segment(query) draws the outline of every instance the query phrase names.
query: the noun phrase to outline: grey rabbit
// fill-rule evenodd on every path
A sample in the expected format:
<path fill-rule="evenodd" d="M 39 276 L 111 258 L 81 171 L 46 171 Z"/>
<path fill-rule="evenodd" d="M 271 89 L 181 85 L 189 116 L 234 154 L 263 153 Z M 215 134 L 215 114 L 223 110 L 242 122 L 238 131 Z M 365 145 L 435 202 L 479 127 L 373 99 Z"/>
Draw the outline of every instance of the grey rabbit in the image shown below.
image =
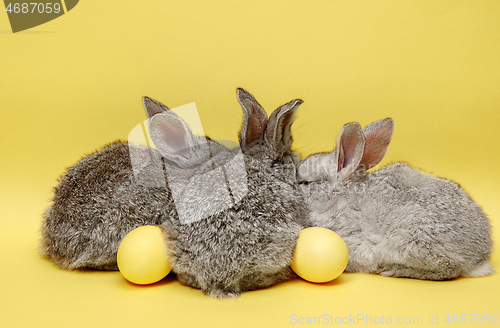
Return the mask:
<path fill-rule="evenodd" d="M 297 99 L 276 109 L 268 119 L 266 113 L 253 97 L 243 89 L 237 89 L 237 97 L 243 109 L 244 118 L 239 137 L 240 147 L 230 150 L 209 138 L 194 136 L 188 126 L 164 105 L 145 96 L 144 104 L 149 120 L 151 137 L 158 150 L 145 147 L 133 146 L 123 142 L 114 143 L 86 157 L 69 169 L 55 189 L 53 203 L 46 212 L 42 230 L 41 252 L 64 269 L 92 268 L 104 270 L 117 270 L 116 251 L 122 238 L 134 228 L 144 225 L 159 225 L 164 233 L 173 270 L 182 284 L 201 289 L 203 293 L 213 297 L 237 297 L 241 292 L 270 286 L 294 277 L 289 266 L 300 230 L 310 225 L 306 206 L 296 180 L 296 165 L 300 158 L 290 149 L 292 141 L 290 130 L 296 112 L 302 101 Z"/>
<path fill-rule="evenodd" d="M 460 186 L 453 182 L 418 171 L 403 163 L 391 164 L 371 173 L 366 171 L 377 165 L 385 155 L 393 132 L 393 120 L 389 118 L 372 123 L 362 130 L 358 123 L 349 123 L 344 126 L 337 140 L 336 148 L 330 153 L 322 153 L 310 155 L 299 163 L 297 178 L 310 212 L 312 224 L 333 230 L 343 238 L 349 249 L 349 259 L 346 272 L 376 273 L 384 276 L 416 278 L 430 280 L 446 280 L 460 276 L 469 277 L 484 276 L 495 272 L 489 262 L 492 245 L 489 220 L 481 209 Z"/>

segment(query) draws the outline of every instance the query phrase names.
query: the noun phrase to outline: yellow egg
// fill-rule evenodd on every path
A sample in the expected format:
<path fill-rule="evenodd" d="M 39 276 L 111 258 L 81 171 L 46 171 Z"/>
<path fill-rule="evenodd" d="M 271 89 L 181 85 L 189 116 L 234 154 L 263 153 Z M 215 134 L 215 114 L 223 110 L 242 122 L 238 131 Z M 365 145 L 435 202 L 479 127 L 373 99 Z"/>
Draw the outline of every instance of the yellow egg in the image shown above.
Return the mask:
<path fill-rule="evenodd" d="M 299 277 L 312 282 L 321 283 L 330 281 L 338 277 L 345 269 L 347 265 L 349 256 L 347 246 L 341 237 L 336 233 L 329 229 L 318 227 L 310 227 L 300 231 L 293 257 L 290 266 Z"/>
<path fill-rule="evenodd" d="M 162 279 L 171 271 L 171 267 L 167 257 L 167 246 L 161 229 L 156 226 L 141 226 L 128 233 L 122 240 L 119 246 L 117 256 L 117 262 L 119 270 L 124 277 L 131 282 L 137 284 L 150 284 L 158 281 Z"/>

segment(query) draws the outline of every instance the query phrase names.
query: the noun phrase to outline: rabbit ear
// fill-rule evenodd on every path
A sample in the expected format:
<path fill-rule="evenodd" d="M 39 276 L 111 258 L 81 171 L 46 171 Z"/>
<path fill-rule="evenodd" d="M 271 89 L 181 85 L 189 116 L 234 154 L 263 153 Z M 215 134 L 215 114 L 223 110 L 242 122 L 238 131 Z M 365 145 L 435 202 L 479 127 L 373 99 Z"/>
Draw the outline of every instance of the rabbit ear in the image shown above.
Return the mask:
<path fill-rule="evenodd" d="M 155 115 L 169 110 L 169 108 L 163 104 L 151 98 L 147 97 L 143 97 L 143 104 L 147 114 L 148 118 L 152 118 Z"/>
<path fill-rule="evenodd" d="M 265 141 L 273 150 L 279 153 L 283 153 L 289 150 L 292 144 L 292 140 L 290 128 L 294 120 L 295 115 L 298 108 L 303 101 L 299 99 L 296 99 L 276 109 L 271 115 L 268 122 L 265 135 Z"/>
<path fill-rule="evenodd" d="M 348 123 L 343 128 L 337 140 L 337 150 L 336 154 L 337 166 L 337 172 L 339 172 L 339 179 L 347 179 L 353 174 L 358 167 L 363 156 L 363 152 L 365 144 L 363 133 L 359 124 L 357 123 Z"/>
<path fill-rule="evenodd" d="M 243 110 L 244 116 L 243 124 L 240 132 L 239 139 L 242 151 L 246 150 L 251 144 L 262 142 L 263 137 L 267 124 L 267 114 L 253 96 L 245 90 L 241 88 L 237 88 L 237 96 Z"/>
<path fill-rule="evenodd" d="M 149 122 L 151 138 L 157 148 L 164 157 L 182 166 L 188 165 L 192 155 L 193 147 L 198 146 L 192 133 L 186 124 L 171 111 L 160 114 L 157 114 L 152 117 Z"/>
<path fill-rule="evenodd" d="M 363 157 L 360 163 L 367 170 L 376 165 L 382 160 L 387 150 L 393 134 L 394 126 L 394 121 L 390 118 L 377 121 L 366 126 L 363 130 L 365 140 L 365 144 Z"/>

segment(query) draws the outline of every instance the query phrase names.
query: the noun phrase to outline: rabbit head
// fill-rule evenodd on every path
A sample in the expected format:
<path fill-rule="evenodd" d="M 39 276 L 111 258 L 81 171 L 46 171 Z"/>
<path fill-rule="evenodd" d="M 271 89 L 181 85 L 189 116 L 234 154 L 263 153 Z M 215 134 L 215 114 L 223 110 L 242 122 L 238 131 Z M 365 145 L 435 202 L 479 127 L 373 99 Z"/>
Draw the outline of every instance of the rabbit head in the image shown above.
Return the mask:
<path fill-rule="evenodd" d="M 186 123 L 161 103 L 148 97 L 144 97 L 143 102 L 148 118 L 151 137 L 155 145 L 163 157 L 171 163 L 181 168 L 192 168 L 207 162 L 209 158 L 217 156 L 221 152 L 228 151 L 225 147 L 214 141 L 204 136 L 195 136 L 188 127 Z"/>
<path fill-rule="evenodd" d="M 292 144 L 292 139 L 290 129 L 295 117 L 298 107 L 302 104 L 302 100 L 298 99 L 292 101 L 280 107 L 273 112 L 268 119 L 266 113 L 253 96 L 243 89 L 239 88 L 237 91 L 238 99 L 242 107 L 244 116 L 243 124 L 239 136 L 239 142 L 244 153 L 255 158 L 265 158 L 277 161 L 283 161 L 288 162 L 291 158 L 293 163 L 297 164 L 300 158 L 297 153 L 293 152 L 290 148 Z"/>
<path fill-rule="evenodd" d="M 358 123 L 349 123 L 344 126 L 337 139 L 336 149 L 329 153 L 322 153 L 314 154 L 309 156 L 299 163 L 297 170 L 297 176 L 300 187 L 306 198 L 310 203 L 325 204 L 325 197 L 330 197 L 333 191 L 338 191 L 351 181 L 358 181 L 363 179 L 366 175 L 367 170 L 377 165 L 383 158 L 386 152 L 392 137 L 394 126 L 393 120 L 390 117 L 370 124 L 362 130 Z"/>

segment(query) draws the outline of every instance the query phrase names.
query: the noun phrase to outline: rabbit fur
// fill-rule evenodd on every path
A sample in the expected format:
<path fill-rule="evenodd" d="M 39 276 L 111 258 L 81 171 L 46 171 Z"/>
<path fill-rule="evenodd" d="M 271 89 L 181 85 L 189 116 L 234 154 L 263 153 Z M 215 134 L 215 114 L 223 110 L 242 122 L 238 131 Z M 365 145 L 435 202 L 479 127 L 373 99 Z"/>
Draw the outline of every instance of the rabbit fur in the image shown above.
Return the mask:
<path fill-rule="evenodd" d="M 489 260 L 492 247 L 489 221 L 481 209 L 460 186 L 451 181 L 418 171 L 403 163 L 394 163 L 372 173 L 366 171 L 379 163 L 385 154 L 393 133 L 393 120 L 389 118 L 370 124 L 362 130 L 358 123 L 346 124 L 339 135 L 336 148 L 330 153 L 313 154 L 299 163 L 297 178 L 310 212 L 310 218 L 313 225 L 331 229 L 343 238 L 349 249 L 349 259 L 346 272 L 356 272 L 375 273 L 384 276 L 413 278 L 431 280 L 445 280 L 460 276 L 471 277 L 488 275 L 494 272 Z"/>
<path fill-rule="evenodd" d="M 64 174 L 54 192 L 53 202 L 45 213 L 42 229 L 41 253 L 64 269 L 90 268 L 104 270 L 117 270 L 116 255 L 120 241 L 128 232 L 142 225 L 159 225 L 163 231 L 172 268 L 181 284 L 198 288 L 211 297 L 235 297 L 244 291 L 267 287 L 294 277 L 289 266 L 300 230 L 310 225 L 306 206 L 296 180 L 296 165 L 300 158 L 290 149 L 292 141 L 290 128 L 297 110 L 302 101 L 297 99 L 278 108 L 269 117 L 251 94 L 238 88 L 237 95 L 243 110 L 244 118 L 239 137 L 241 147 L 230 150 L 208 138 L 193 135 L 187 125 L 164 105 L 147 97 L 143 99 L 149 122 L 151 137 L 157 149 L 115 142 L 81 160 Z"/>

